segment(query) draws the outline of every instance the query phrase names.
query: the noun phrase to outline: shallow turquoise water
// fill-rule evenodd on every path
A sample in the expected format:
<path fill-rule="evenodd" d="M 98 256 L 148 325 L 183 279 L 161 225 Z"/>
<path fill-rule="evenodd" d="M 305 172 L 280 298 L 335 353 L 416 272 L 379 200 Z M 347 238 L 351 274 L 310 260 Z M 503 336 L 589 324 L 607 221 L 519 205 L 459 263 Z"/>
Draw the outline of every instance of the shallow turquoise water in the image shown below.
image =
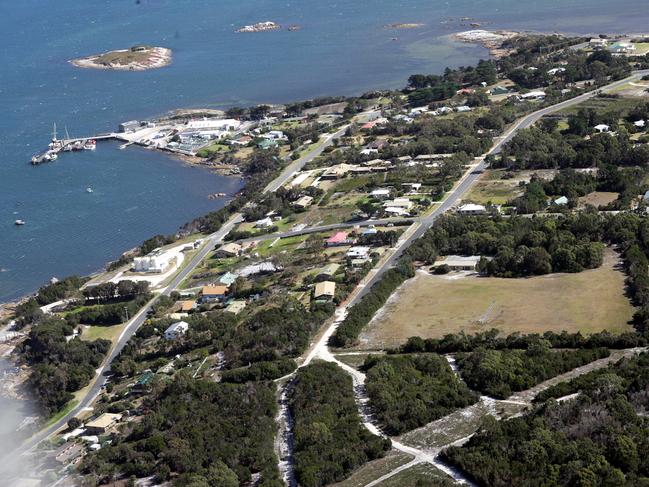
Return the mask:
<path fill-rule="evenodd" d="M 489 27 L 585 32 L 605 30 L 642 30 L 647 24 L 646 1 L 605 2 L 601 0 L 504 1 L 370 0 L 365 2 L 248 0 L 238 1 L 194 0 L 84 0 L 28 0 L 4 3 L 0 19 L 3 47 L 0 51 L 0 264 L 0 302 L 34 290 L 51 277 L 90 272 L 152 234 L 173 232 L 182 223 L 223 203 L 206 200 L 207 193 L 236 191 L 240 183 L 186 167 L 162 155 L 136 149 L 120 151 L 112 143 L 100 144 L 96 153 L 64 155 L 55 164 L 33 168 L 26 161 L 46 144 L 54 121 L 77 136 L 114 129 L 121 120 L 155 116 L 175 107 L 214 106 L 288 101 L 323 95 L 359 93 L 367 89 L 401 86 L 412 72 L 439 72 L 446 66 L 467 65 L 486 55 L 482 48 L 452 43 L 441 36 L 464 29 L 456 19 L 466 15 L 490 22 Z M 138 73 L 79 70 L 66 63 L 71 58 L 132 45 L 140 42 L 173 48 L 175 62 L 166 69 Z M 237 26 L 263 20 L 302 25 L 300 32 L 281 31 L 247 35 L 233 33 Z M 424 29 L 391 32 L 381 26 L 394 22 L 423 22 Z M 16 217 L 29 223 L 20 229 L 13 225 Z M 96 190 L 92 195 L 83 190 L 89 185 Z"/>

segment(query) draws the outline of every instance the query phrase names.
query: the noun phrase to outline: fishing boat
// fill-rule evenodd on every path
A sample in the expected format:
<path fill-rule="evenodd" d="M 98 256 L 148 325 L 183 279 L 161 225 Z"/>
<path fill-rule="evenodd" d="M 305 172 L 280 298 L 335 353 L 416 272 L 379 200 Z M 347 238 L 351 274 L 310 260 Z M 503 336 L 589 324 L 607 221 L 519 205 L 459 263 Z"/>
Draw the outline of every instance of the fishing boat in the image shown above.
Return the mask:
<path fill-rule="evenodd" d="M 15 221 L 15 225 L 20 226 L 25 225 L 26 222 L 24 220 L 18 219 L 16 220 Z"/>
<path fill-rule="evenodd" d="M 83 147 L 84 150 L 93 150 L 93 152 L 96 148 L 96 141 L 93 139 L 91 139 L 86 141 Z"/>
<path fill-rule="evenodd" d="M 87 187 L 86 190 L 87 193 L 93 193 L 93 189 L 91 187 Z"/>

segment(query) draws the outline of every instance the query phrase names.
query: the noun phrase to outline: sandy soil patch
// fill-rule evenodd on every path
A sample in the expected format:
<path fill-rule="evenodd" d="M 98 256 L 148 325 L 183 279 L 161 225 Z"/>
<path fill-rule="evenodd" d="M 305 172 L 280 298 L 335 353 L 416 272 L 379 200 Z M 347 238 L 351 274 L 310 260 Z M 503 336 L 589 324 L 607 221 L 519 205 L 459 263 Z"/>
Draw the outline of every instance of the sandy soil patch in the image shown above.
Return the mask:
<path fill-rule="evenodd" d="M 635 309 L 624 294 L 624 274 L 618 269 L 619 257 L 608 249 L 604 263 L 600 268 L 576 274 L 557 274 L 521 279 L 486 278 L 454 273 L 444 276 L 435 276 L 422 272 L 401 286 L 363 332 L 360 338 L 359 349 L 376 349 L 398 346 L 412 336 L 434 338 L 462 331 L 473 333 L 496 328 L 507 334 L 514 332 L 530 333 L 549 331 L 561 331 L 591 333 L 606 329 L 612 332 L 631 331 L 632 327 L 628 323 Z"/>

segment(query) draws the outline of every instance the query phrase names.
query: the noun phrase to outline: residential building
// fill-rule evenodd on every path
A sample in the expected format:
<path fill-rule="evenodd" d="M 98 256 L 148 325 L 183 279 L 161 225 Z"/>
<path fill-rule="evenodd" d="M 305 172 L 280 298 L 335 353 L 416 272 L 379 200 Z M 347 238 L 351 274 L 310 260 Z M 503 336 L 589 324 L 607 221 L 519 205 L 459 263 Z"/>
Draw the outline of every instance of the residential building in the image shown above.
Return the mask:
<path fill-rule="evenodd" d="M 389 142 L 385 139 L 378 139 L 366 145 L 366 149 L 381 150 L 389 145 Z"/>
<path fill-rule="evenodd" d="M 269 261 L 270 262 L 263 262 L 256 264 L 250 265 L 243 268 L 238 272 L 239 276 L 244 277 L 248 277 L 253 275 L 262 274 L 267 274 L 276 272 L 283 269 L 282 268 Z"/>
<path fill-rule="evenodd" d="M 320 177 L 321 179 L 330 180 L 334 179 L 338 179 L 345 176 L 354 166 L 348 164 L 342 163 L 337 165 L 332 166 L 326 169 Z"/>
<path fill-rule="evenodd" d="M 121 420 L 122 414 L 104 413 L 98 417 L 91 421 L 86 424 L 86 433 L 89 435 L 101 435 L 106 433 L 107 431 Z"/>
<path fill-rule="evenodd" d="M 55 451 L 54 456 L 55 461 L 65 466 L 77 464 L 81 459 L 84 452 L 84 447 L 80 444 L 71 442 L 63 444 L 60 448 Z"/>
<path fill-rule="evenodd" d="M 177 257 L 175 253 L 158 248 L 143 257 L 134 257 L 132 269 L 136 272 L 151 273 L 164 273 L 170 268 L 175 261 Z"/>
<path fill-rule="evenodd" d="M 569 201 L 567 197 L 566 196 L 562 196 L 560 197 L 555 199 L 552 203 L 555 205 L 559 206 L 563 206 L 567 205 Z"/>
<path fill-rule="evenodd" d="M 610 127 L 608 125 L 604 124 L 599 124 L 594 127 L 594 131 L 595 130 L 600 133 L 606 133 L 610 131 Z"/>
<path fill-rule="evenodd" d="M 242 246 L 238 244 L 234 243 L 227 243 L 222 246 L 216 250 L 215 255 L 218 257 L 223 258 L 239 256 L 242 251 Z"/>
<path fill-rule="evenodd" d="M 563 73 L 566 71 L 566 68 L 562 67 L 556 67 L 558 68 L 554 68 L 547 71 L 547 74 L 554 76 L 558 74 Z"/>
<path fill-rule="evenodd" d="M 325 279 L 333 277 L 340 268 L 340 265 L 335 263 L 331 263 L 326 266 L 317 272 L 316 277 L 317 278 L 321 279 L 325 278 Z"/>
<path fill-rule="evenodd" d="M 380 199 L 384 199 L 389 198 L 391 194 L 391 190 L 390 189 L 380 188 L 381 189 L 376 189 L 371 192 L 370 195 L 375 198 Z"/>
<path fill-rule="evenodd" d="M 273 220 L 269 217 L 267 217 L 262 219 L 255 222 L 255 228 L 263 228 L 265 229 L 270 228 L 274 225 Z"/>
<path fill-rule="evenodd" d="M 246 306 L 246 302 L 243 300 L 235 300 L 228 304 L 228 306 L 223 310 L 226 312 L 233 313 L 231 314 L 238 315 Z"/>
<path fill-rule="evenodd" d="M 606 48 L 608 44 L 608 40 L 604 38 L 591 38 L 589 42 L 590 47 L 597 49 L 601 49 Z"/>
<path fill-rule="evenodd" d="M 346 258 L 357 259 L 368 259 L 369 257 L 370 247 L 364 246 L 354 246 L 349 249 L 346 254 Z"/>
<path fill-rule="evenodd" d="M 533 91 L 523 94 L 518 95 L 520 99 L 525 100 L 542 100 L 546 97 L 546 93 L 543 91 L 538 90 L 540 91 Z"/>
<path fill-rule="evenodd" d="M 623 54 L 634 53 L 636 50 L 636 45 L 630 42 L 617 42 L 610 46 L 609 49 L 613 54 Z"/>
<path fill-rule="evenodd" d="M 313 201 L 313 197 L 308 195 L 306 195 L 301 197 L 293 203 L 293 206 L 299 209 L 305 209 L 309 207 L 312 203 Z"/>
<path fill-rule="evenodd" d="M 472 108 L 468 106 L 459 106 L 455 108 L 456 112 L 458 112 L 462 113 L 463 112 L 468 112 L 472 111 Z"/>
<path fill-rule="evenodd" d="M 325 240 L 325 246 L 328 247 L 340 246 L 351 245 L 354 241 L 349 238 L 349 233 L 344 231 L 340 231 L 333 234 L 332 236 Z"/>
<path fill-rule="evenodd" d="M 402 187 L 409 188 L 409 192 L 412 193 L 416 193 L 420 191 L 422 184 L 420 183 L 402 183 Z"/>
<path fill-rule="evenodd" d="M 458 208 L 457 212 L 461 214 L 468 215 L 481 215 L 486 213 L 486 206 L 481 205 L 469 203 L 463 205 Z"/>
<path fill-rule="evenodd" d="M 182 300 L 184 301 L 179 301 L 178 304 L 180 305 L 179 310 L 182 313 L 187 313 L 191 311 L 196 308 L 197 304 L 195 300 Z"/>
<path fill-rule="evenodd" d="M 634 122 L 634 126 L 637 128 L 644 128 L 646 124 L 645 120 L 639 120 Z"/>
<path fill-rule="evenodd" d="M 227 286 L 223 285 L 213 285 L 209 286 L 205 286 L 201 289 L 200 296 L 200 302 L 203 303 L 218 301 L 224 299 L 226 295 L 228 290 Z"/>
<path fill-rule="evenodd" d="M 218 282 L 228 287 L 229 287 L 235 282 L 237 278 L 236 274 L 229 272 L 225 273 L 219 277 Z"/>
<path fill-rule="evenodd" d="M 189 324 L 183 321 L 178 322 L 174 323 L 167 328 L 164 333 L 165 340 L 175 340 L 185 335 L 189 327 Z"/>
<path fill-rule="evenodd" d="M 313 298 L 319 301 L 323 300 L 326 301 L 330 301 L 334 299 L 336 287 L 336 283 L 331 281 L 323 281 L 316 283 L 314 290 Z"/>
<path fill-rule="evenodd" d="M 409 210 L 415 205 L 412 201 L 407 198 L 394 198 L 396 199 L 386 201 L 382 204 L 386 208 L 400 208 L 405 210 Z"/>
<path fill-rule="evenodd" d="M 475 271 L 481 259 L 481 256 L 464 256 L 450 255 L 446 256 L 440 260 L 436 261 L 433 267 L 438 267 L 444 265 L 448 266 L 452 271 Z"/>

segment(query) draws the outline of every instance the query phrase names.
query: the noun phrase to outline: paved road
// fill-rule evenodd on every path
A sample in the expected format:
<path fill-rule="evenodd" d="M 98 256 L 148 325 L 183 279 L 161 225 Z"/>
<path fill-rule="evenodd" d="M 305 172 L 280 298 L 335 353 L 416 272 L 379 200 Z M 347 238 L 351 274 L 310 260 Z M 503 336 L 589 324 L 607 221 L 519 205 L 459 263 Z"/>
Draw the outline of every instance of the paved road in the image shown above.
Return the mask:
<path fill-rule="evenodd" d="M 182 282 L 206 257 L 213 248 L 239 223 L 244 219 L 240 213 L 235 213 L 218 231 L 204 238 L 204 244 L 196 255 L 180 271 L 165 288 L 161 291 L 128 322 L 122 333 L 104 361 L 104 365 L 97 371 L 97 376 L 86 394 L 77 406 L 53 424 L 37 433 L 23 443 L 18 449 L 16 453 L 21 454 L 27 453 L 44 440 L 65 426 L 68 420 L 76 416 L 93 403 L 101 392 L 107 381 L 107 375 L 110 370 L 110 365 L 119 354 L 130 339 L 147 318 L 147 314 L 160 296 L 167 296 L 179 286 Z M 265 188 L 264 192 L 275 191 L 283 185 L 297 172 L 319 155 L 338 138 L 346 132 L 349 125 L 345 125 L 333 134 L 327 134 L 321 138 L 320 145 L 303 157 L 291 163 Z M 372 111 L 362 115 L 371 115 Z"/>

